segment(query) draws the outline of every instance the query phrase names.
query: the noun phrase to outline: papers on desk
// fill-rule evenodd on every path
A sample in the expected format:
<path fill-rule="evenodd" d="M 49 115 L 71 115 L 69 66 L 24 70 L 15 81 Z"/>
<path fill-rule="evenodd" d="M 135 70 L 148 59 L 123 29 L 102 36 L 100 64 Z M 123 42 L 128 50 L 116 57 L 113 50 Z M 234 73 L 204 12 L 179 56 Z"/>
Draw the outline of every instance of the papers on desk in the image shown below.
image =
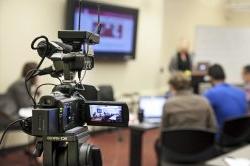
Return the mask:
<path fill-rule="evenodd" d="M 229 157 L 225 157 L 224 159 L 225 163 L 229 166 L 250 166 L 250 160 L 242 158 L 235 158 Z"/>
<path fill-rule="evenodd" d="M 131 114 L 130 112 L 129 117 L 129 125 L 138 125 L 139 123 L 138 119 L 136 114 Z"/>

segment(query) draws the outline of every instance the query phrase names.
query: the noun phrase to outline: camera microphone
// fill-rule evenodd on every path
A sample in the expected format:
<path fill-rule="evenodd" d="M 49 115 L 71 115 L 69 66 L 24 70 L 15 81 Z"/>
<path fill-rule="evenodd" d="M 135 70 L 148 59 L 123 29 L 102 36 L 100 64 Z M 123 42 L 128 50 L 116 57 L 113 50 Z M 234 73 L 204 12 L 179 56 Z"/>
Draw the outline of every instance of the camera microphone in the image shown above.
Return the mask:
<path fill-rule="evenodd" d="M 50 42 L 42 41 L 38 43 L 37 48 L 36 48 L 38 53 L 40 57 L 44 57 L 44 56 L 48 58 L 49 58 L 55 53 L 59 52 L 66 53 L 70 53 L 73 49 L 73 47 L 69 45 L 62 43 L 54 41 Z"/>
<path fill-rule="evenodd" d="M 63 53 L 67 54 L 68 53 L 72 52 L 73 51 L 73 47 L 70 45 L 63 43 L 55 41 L 52 42 L 55 43 L 60 46 L 63 50 Z"/>
<path fill-rule="evenodd" d="M 38 43 L 37 48 L 36 48 L 39 55 L 39 56 L 43 58 L 44 57 L 50 58 L 54 53 L 58 52 L 62 52 L 63 50 L 60 46 L 51 42 L 42 41 Z"/>
<path fill-rule="evenodd" d="M 56 78 L 60 77 L 63 71 L 62 69 L 56 69 L 52 66 L 48 66 L 50 67 L 47 67 L 36 72 L 35 76 L 40 76 L 49 74 L 53 77 Z"/>

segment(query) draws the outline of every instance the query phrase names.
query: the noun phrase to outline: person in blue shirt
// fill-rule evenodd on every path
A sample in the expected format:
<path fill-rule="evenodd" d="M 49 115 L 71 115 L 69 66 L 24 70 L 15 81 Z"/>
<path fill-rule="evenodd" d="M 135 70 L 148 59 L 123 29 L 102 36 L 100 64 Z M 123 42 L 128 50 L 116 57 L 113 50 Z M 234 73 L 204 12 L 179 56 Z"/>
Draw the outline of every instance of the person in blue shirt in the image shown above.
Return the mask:
<path fill-rule="evenodd" d="M 208 74 L 213 87 L 206 91 L 204 95 L 209 101 L 214 110 L 219 127 L 220 128 L 221 128 L 225 120 L 246 115 L 247 111 L 247 106 L 246 95 L 244 91 L 240 89 L 225 82 L 226 76 L 222 67 L 221 65 L 215 64 L 210 67 L 208 71 Z"/>

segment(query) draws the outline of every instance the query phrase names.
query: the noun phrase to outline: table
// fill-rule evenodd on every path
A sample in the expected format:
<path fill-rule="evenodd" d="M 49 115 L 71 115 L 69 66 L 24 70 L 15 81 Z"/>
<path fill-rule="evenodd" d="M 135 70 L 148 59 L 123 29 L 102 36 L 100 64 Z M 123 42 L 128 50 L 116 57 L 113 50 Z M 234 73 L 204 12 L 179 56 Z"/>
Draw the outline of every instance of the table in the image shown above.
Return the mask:
<path fill-rule="evenodd" d="M 129 125 L 131 133 L 130 136 L 130 166 L 141 166 L 142 156 L 142 139 L 143 133 L 150 130 L 155 129 L 160 127 L 160 124 L 146 123 L 141 123 L 137 124 Z"/>
<path fill-rule="evenodd" d="M 228 165 L 224 162 L 224 158 L 226 157 L 241 158 L 243 158 L 250 159 L 250 145 L 247 145 L 231 152 L 220 156 L 206 162 L 204 166 L 226 166 Z"/>
<path fill-rule="evenodd" d="M 206 75 L 206 74 L 205 72 L 193 71 L 191 77 L 191 82 L 193 90 L 193 91 L 195 94 L 199 94 L 199 84 L 203 82 L 206 82 L 206 80 L 204 79 Z"/>

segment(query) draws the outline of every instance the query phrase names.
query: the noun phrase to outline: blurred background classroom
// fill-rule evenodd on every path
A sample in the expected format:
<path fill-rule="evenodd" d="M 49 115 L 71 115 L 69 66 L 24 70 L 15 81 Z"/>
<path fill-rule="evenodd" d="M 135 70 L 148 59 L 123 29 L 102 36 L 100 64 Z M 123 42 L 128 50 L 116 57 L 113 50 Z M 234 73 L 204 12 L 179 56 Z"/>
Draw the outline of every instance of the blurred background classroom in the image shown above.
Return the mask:
<path fill-rule="evenodd" d="M 2 136 L 7 126 L 12 122 L 21 118 L 27 118 L 31 116 L 33 103 L 26 89 L 34 96 L 37 103 L 42 96 L 50 94 L 54 86 L 61 83 L 62 77 L 58 79 L 52 78 L 49 74 L 31 79 L 25 88 L 25 80 L 30 71 L 36 68 L 41 58 L 36 50 L 31 50 L 31 41 L 39 35 L 46 35 L 50 41 L 61 41 L 58 37 L 58 30 L 85 30 L 94 32 L 98 23 L 98 12 L 100 12 L 101 29 L 100 34 L 100 44 L 93 46 L 95 64 L 92 70 L 82 71 L 81 75 L 83 85 L 92 85 L 97 88 L 98 100 L 107 101 L 126 102 L 129 109 L 129 121 L 127 127 L 116 127 L 88 125 L 89 136 L 88 143 L 93 144 L 101 149 L 102 159 L 102 165 L 109 166 L 197 165 L 202 166 L 250 165 L 250 145 L 250 113 L 250 0 L 101 0 L 83 0 L 81 10 L 79 10 L 79 0 L 0 0 L 0 132 Z M 13 165 L 43 165 L 46 158 L 43 154 L 35 156 L 33 152 L 39 139 L 24 132 L 18 123 L 11 127 L 3 138 L 0 148 L 0 165 L 6 166 Z M 52 65 L 52 61 L 45 57 L 41 69 Z M 38 86 L 45 83 L 50 83 L 44 86 Z"/>

